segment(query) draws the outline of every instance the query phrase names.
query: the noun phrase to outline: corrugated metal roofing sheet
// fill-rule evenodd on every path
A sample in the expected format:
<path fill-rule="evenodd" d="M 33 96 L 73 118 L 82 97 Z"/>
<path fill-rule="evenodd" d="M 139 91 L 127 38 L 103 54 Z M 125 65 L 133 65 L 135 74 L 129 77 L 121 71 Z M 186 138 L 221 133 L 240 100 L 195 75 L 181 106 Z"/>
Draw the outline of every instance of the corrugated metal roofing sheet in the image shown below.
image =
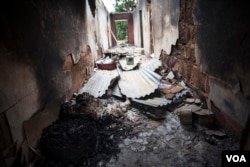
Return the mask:
<path fill-rule="evenodd" d="M 187 94 L 190 90 L 191 89 L 187 88 L 178 93 L 176 93 L 173 99 L 173 101 L 175 101 Z"/>
<path fill-rule="evenodd" d="M 119 97 L 120 97 L 124 96 L 122 95 L 119 87 L 117 83 L 112 90 L 112 95 Z"/>
<path fill-rule="evenodd" d="M 118 83 L 121 90 L 121 93 L 125 95 L 130 98 L 138 98 L 143 97 L 152 93 L 157 89 L 160 82 L 160 80 L 162 77 L 156 73 L 148 69 L 143 69 L 145 68 L 137 70 L 131 71 L 125 71 L 120 74 L 120 78 Z"/>
<path fill-rule="evenodd" d="M 154 71 L 159 68 L 162 64 L 163 63 L 159 60 L 155 58 L 145 58 L 145 59 L 141 61 L 141 65 L 139 66 L 140 70 L 142 68 L 151 69 L 149 70 Z"/>
<path fill-rule="evenodd" d="M 189 89 L 186 89 L 178 93 L 176 93 L 173 99 L 174 100 L 169 100 L 164 97 L 156 97 L 149 99 L 144 100 L 140 99 L 133 99 L 131 100 L 142 104 L 148 105 L 154 107 L 161 107 L 166 106 L 170 104 L 171 104 L 177 100 L 182 97 L 189 92 Z"/>
<path fill-rule="evenodd" d="M 172 103 L 172 100 L 168 100 L 164 97 L 153 97 L 155 98 L 143 100 L 139 99 L 133 99 L 131 100 L 142 104 L 143 104 L 155 107 L 160 107 L 165 106 Z"/>
<path fill-rule="evenodd" d="M 84 92 L 88 93 L 93 96 L 95 97 L 99 97 L 103 96 L 106 92 L 106 91 L 110 85 L 112 81 L 113 80 L 119 76 L 119 73 L 117 69 L 113 69 L 115 70 L 97 70 L 94 74 L 83 87 L 79 92 L 80 94 Z"/>

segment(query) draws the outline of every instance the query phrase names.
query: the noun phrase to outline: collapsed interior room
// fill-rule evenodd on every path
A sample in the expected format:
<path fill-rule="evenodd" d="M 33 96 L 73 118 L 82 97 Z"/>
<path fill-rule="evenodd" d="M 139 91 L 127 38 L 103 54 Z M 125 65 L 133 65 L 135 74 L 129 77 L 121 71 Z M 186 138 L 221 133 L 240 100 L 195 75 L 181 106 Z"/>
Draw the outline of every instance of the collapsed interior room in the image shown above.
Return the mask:
<path fill-rule="evenodd" d="M 0 50 L 1 59 L 0 64 L 0 166 L 6 167 L 15 165 L 26 166 L 32 165 L 43 166 L 69 165 L 76 166 L 150 166 L 193 166 L 219 166 L 222 149 L 241 150 L 250 150 L 249 126 L 250 96 L 250 68 L 248 67 L 250 42 L 248 13 L 247 5 L 240 1 L 167 0 L 139 0 L 130 12 L 109 12 L 102 0 L 62 0 L 58 1 L 40 0 L 16 0 L 5 1 L 5 5 L 1 5 Z M 117 34 L 116 21 L 126 21 L 126 41 L 120 42 Z"/>

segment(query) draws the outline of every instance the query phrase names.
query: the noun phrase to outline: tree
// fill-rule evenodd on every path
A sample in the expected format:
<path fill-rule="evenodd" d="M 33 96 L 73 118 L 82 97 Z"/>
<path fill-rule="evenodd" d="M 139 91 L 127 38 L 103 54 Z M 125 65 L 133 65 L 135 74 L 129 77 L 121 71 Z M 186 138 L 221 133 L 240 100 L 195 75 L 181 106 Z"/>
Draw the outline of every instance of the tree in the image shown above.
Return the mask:
<path fill-rule="evenodd" d="M 115 8 L 115 12 L 131 12 L 136 5 L 137 1 L 138 0 L 116 0 Z"/>
<path fill-rule="evenodd" d="M 118 40 L 125 40 L 127 35 L 127 21 L 116 21 L 115 25 L 116 27 L 116 35 Z"/>

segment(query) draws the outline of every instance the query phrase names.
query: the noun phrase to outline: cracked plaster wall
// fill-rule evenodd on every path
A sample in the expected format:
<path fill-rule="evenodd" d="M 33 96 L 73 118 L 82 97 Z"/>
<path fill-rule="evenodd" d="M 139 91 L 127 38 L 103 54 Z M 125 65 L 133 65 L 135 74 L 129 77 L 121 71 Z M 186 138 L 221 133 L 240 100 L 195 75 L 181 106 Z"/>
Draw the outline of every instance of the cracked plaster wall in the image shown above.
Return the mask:
<path fill-rule="evenodd" d="M 153 42 L 155 57 L 159 58 L 161 53 L 162 49 L 166 51 L 167 54 L 170 54 L 171 52 L 172 45 L 175 45 L 178 38 L 179 37 L 178 26 L 180 11 L 180 1 L 178 0 L 151 0 L 152 14 L 152 30 Z"/>
<path fill-rule="evenodd" d="M 196 0 L 180 0 L 180 12 L 179 21 L 178 25 L 179 37 L 176 43 L 176 45 L 172 46 L 170 55 L 167 51 L 163 50 L 160 56 L 160 58 L 163 63 L 163 69 L 170 69 L 177 73 L 179 77 L 182 77 L 186 83 L 194 89 L 198 89 L 200 93 L 196 96 L 204 95 L 207 96 L 209 92 L 209 88 L 207 75 L 205 73 L 201 72 L 199 64 L 196 60 L 195 50 L 196 40 L 196 26 L 194 25 L 193 14 L 193 7 Z"/>
<path fill-rule="evenodd" d="M 145 55 L 149 55 L 154 52 L 156 58 L 160 57 L 162 49 L 166 51 L 167 54 L 170 54 L 171 52 L 172 45 L 175 45 L 177 40 L 179 36 L 178 28 L 179 14 L 180 11 L 179 6 L 179 0 L 150 0 L 152 1 L 144 0 L 139 0 L 136 8 L 133 13 L 134 25 L 134 44 L 139 47 L 142 47 L 142 37 L 143 39 L 143 46 Z M 140 25 L 140 11 L 142 16 L 142 31 Z"/>

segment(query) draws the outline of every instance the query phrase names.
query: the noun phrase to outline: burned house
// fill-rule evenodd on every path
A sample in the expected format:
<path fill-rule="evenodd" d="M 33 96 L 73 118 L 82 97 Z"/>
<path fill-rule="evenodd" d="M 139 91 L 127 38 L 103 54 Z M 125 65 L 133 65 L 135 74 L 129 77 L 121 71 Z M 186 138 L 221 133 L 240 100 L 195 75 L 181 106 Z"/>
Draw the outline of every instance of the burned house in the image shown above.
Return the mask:
<path fill-rule="evenodd" d="M 34 165 L 39 166 L 166 166 L 215 166 L 221 165 L 221 155 L 223 150 L 249 150 L 249 79 L 250 71 L 248 66 L 249 58 L 249 26 L 247 5 L 240 1 L 166 0 L 138 0 L 133 10 L 123 13 L 109 12 L 102 0 L 75 0 L 47 1 L 18 0 L 1 4 L 0 51 L 1 58 L 0 65 L 0 166 L 6 167 L 15 165 L 24 166 Z M 127 42 L 120 44 L 116 36 L 116 23 L 119 19 L 127 22 Z"/>

